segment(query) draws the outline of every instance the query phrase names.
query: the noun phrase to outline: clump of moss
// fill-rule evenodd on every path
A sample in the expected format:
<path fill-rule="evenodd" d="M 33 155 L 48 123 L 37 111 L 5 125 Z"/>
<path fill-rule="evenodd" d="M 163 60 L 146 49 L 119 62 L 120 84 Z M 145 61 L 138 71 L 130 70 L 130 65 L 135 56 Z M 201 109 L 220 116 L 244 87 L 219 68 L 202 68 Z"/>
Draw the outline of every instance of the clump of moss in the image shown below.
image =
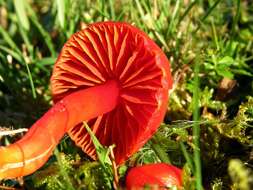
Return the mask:
<path fill-rule="evenodd" d="M 217 125 L 217 128 L 221 134 L 229 138 L 230 138 L 234 139 L 243 144 L 253 144 L 253 132 L 252 128 L 253 124 L 253 97 L 249 96 L 247 102 L 241 104 L 237 113 L 237 114 L 231 122 L 227 122 L 221 123 Z"/>
<path fill-rule="evenodd" d="M 112 189 L 108 185 L 108 177 L 104 171 L 100 163 L 98 162 L 80 162 L 80 159 L 76 162 L 73 156 L 67 156 L 62 153 L 60 154 L 61 160 L 61 166 L 56 162 L 50 165 L 42 170 L 35 173 L 32 177 L 34 183 L 36 188 L 50 190 L 65 190 L 69 185 L 66 180 L 64 174 L 63 176 L 60 170 L 64 170 L 68 176 L 70 180 L 72 190 L 73 189 L 80 189 L 95 190 Z"/>
<path fill-rule="evenodd" d="M 61 174 L 60 170 L 62 169 L 66 171 L 69 174 L 73 173 L 74 169 L 72 166 L 73 162 L 73 158 L 70 156 L 66 156 L 66 155 L 62 153 L 60 154 L 59 154 L 61 161 L 61 165 L 60 165 L 56 162 L 52 164 L 51 164 L 43 170 L 39 171 L 32 176 L 33 182 L 34 180 L 35 187 L 42 188 L 48 190 L 62 190 L 66 189 L 66 186 L 64 176 L 62 175 Z"/>
<path fill-rule="evenodd" d="M 253 180 L 250 176 L 252 175 L 252 171 L 251 171 L 247 168 L 245 166 L 239 159 L 233 159 L 229 161 L 228 172 L 232 181 L 232 189 L 239 190 L 248 190 L 252 189 L 253 181 Z"/>

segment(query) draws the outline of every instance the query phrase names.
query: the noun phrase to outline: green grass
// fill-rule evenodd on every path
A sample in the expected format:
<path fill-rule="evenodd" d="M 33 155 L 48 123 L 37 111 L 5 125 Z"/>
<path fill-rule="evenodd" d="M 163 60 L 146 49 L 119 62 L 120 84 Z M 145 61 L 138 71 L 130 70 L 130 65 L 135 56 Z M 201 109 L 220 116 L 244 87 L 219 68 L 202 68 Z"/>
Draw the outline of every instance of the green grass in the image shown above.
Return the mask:
<path fill-rule="evenodd" d="M 164 121 L 154 138 L 150 141 L 120 169 L 121 181 L 124 181 L 124 175 L 127 167 L 133 163 L 144 163 L 164 161 L 184 168 L 184 181 L 185 189 L 252 189 L 253 167 L 252 156 L 253 132 L 253 6 L 250 0 L 198 0 L 194 1 L 176 0 L 108 0 L 87 1 L 77 0 L 34 1 L 18 0 L 0 0 L 0 128 L 27 128 L 39 118 L 52 104 L 49 86 L 49 80 L 52 67 L 65 41 L 84 24 L 108 20 L 129 22 L 146 32 L 162 49 L 170 60 L 174 81 L 174 86 L 168 105 L 168 112 Z M 69 138 L 64 138 L 58 148 L 56 153 L 42 170 L 24 179 L 24 183 L 20 183 L 14 180 L 0 182 L 0 184 L 12 187 L 31 189 L 38 188 L 59 189 L 67 185 L 71 189 L 99 189 L 103 183 L 108 183 L 108 176 L 100 173 L 104 168 L 97 163 L 87 162 L 88 158 L 71 142 Z M 14 137 L 0 138 L 2 144 L 15 141 Z M 64 155 L 69 158 L 61 160 L 60 154 Z M 64 170 L 64 164 L 69 168 Z"/>

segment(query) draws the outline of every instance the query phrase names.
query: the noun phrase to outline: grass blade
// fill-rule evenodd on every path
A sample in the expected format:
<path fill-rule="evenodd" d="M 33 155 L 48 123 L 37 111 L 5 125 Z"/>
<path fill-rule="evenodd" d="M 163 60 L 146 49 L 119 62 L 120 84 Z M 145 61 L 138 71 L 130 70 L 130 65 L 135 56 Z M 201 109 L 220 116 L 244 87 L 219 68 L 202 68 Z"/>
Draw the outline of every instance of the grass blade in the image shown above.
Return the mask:
<path fill-rule="evenodd" d="M 59 21 L 61 28 L 64 29 L 65 27 L 65 0 L 56 0 L 57 6 L 57 17 Z"/>
<path fill-rule="evenodd" d="M 197 2 L 196 0 L 192 2 L 191 2 L 189 6 L 187 8 L 183 14 L 179 19 L 178 24 L 178 26 L 181 22 L 190 11 L 194 6 Z"/>
<path fill-rule="evenodd" d="M 181 3 L 181 0 L 177 0 L 179 1 L 176 1 L 176 4 L 171 18 L 167 33 L 168 34 L 172 32 L 172 30 L 175 30 L 175 24 L 176 26 L 175 22 L 176 23 L 177 16 L 179 12 Z"/>
<path fill-rule="evenodd" d="M 188 164 L 193 173 L 194 173 L 194 167 L 191 156 L 188 152 L 183 142 L 180 142 L 180 147 L 186 160 L 186 161 Z"/>
<path fill-rule="evenodd" d="M 23 61 L 22 56 L 19 55 L 19 54 L 12 50 L 4 46 L 0 45 L 0 50 L 4 51 L 5 52 L 10 55 L 18 61 L 21 62 Z"/>
<path fill-rule="evenodd" d="M 196 29 L 194 33 L 195 33 L 200 29 L 201 25 L 201 22 L 202 24 L 205 20 L 211 13 L 216 7 L 220 2 L 222 0 L 216 0 L 216 1 L 206 12 L 204 16 L 200 19 L 200 23 Z"/>
<path fill-rule="evenodd" d="M 137 6 L 137 8 L 142 19 L 145 24 L 145 14 L 143 9 L 139 1 L 137 0 L 135 0 L 135 2 Z"/>
<path fill-rule="evenodd" d="M 53 65 L 56 61 L 57 57 L 44 57 L 44 58 L 37 60 L 36 60 L 35 64 L 38 65 L 44 66 Z"/>
<path fill-rule="evenodd" d="M 236 13 L 235 17 L 233 18 L 232 29 L 231 35 L 232 37 L 230 38 L 230 42 L 228 47 L 230 48 L 228 49 L 231 49 L 232 43 L 234 40 L 235 36 L 236 26 L 238 23 L 241 10 L 240 11 L 241 0 L 237 0 L 237 4 Z"/>
<path fill-rule="evenodd" d="M 55 51 L 53 43 L 50 35 L 43 27 L 40 23 L 36 15 L 36 14 L 30 5 L 27 2 L 27 8 L 30 14 L 31 14 L 30 18 L 32 22 L 36 27 L 42 36 L 45 40 L 45 42 L 52 56 L 52 57 L 56 57 L 56 51 Z"/>
<path fill-rule="evenodd" d="M 110 16 L 112 20 L 115 20 L 115 16 L 114 3 L 115 3 L 114 0 L 109 0 L 110 12 L 111 15 Z"/>
<path fill-rule="evenodd" d="M 12 39 L 10 35 L 6 32 L 2 26 L 0 24 L 0 33 L 2 36 L 5 42 L 17 53 L 21 55 L 22 55 L 22 53 L 19 49 L 18 47 Z"/>
<path fill-rule="evenodd" d="M 169 158 L 167 154 L 161 147 L 159 143 L 160 142 L 156 140 L 156 134 L 151 141 L 151 146 L 153 150 L 161 161 L 162 162 L 166 163 L 171 164 L 170 158 Z"/>
<path fill-rule="evenodd" d="M 92 130 L 90 128 L 86 122 L 83 122 L 83 125 L 89 134 L 91 139 L 92 139 L 93 144 L 96 150 L 97 155 L 98 159 L 103 167 L 106 169 L 106 164 L 112 165 L 111 161 L 109 157 L 109 151 L 108 151 L 109 149 L 104 148 L 103 145 L 102 145 L 94 134 Z"/>
<path fill-rule="evenodd" d="M 33 52 L 34 50 L 33 45 L 30 40 L 30 39 L 26 30 L 23 29 L 25 28 L 20 27 L 20 28 L 19 30 L 25 44 L 31 57 L 33 57 Z M 20 25 L 21 25 L 20 21 L 19 24 Z"/>
<path fill-rule="evenodd" d="M 14 5 L 17 15 L 19 22 L 20 22 L 22 27 L 27 31 L 30 29 L 30 25 L 29 22 L 25 8 L 26 7 L 25 5 L 26 1 L 24 0 L 14 0 Z"/>
<path fill-rule="evenodd" d="M 23 55 L 22 53 L 16 45 L 14 41 L 11 38 L 7 32 L 0 26 L 0 32 L 2 35 L 4 39 L 11 48 L 15 50 L 13 53 L 13 51 L 9 51 L 8 48 L 1 47 L 1 49 L 9 53 L 21 63 L 25 64 L 26 70 L 27 70 L 27 74 L 29 79 L 32 91 L 33 97 L 36 98 L 36 93 L 33 80 L 32 77 L 28 64 L 23 57 Z M 16 54 L 14 53 L 16 50 Z"/>
<path fill-rule="evenodd" d="M 57 58 L 55 57 L 45 57 L 41 59 L 37 59 L 33 60 L 33 64 L 34 64 L 42 70 L 47 73 L 47 74 L 49 77 L 51 72 L 48 68 L 49 65 L 53 65 L 56 61 Z"/>
<path fill-rule="evenodd" d="M 24 60 L 26 68 L 28 76 L 30 83 L 31 88 L 33 97 L 34 98 L 36 99 L 37 95 L 36 94 L 36 90 L 35 89 L 33 80 L 32 75 L 30 71 L 30 69 L 27 62 L 25 61 Z"/>

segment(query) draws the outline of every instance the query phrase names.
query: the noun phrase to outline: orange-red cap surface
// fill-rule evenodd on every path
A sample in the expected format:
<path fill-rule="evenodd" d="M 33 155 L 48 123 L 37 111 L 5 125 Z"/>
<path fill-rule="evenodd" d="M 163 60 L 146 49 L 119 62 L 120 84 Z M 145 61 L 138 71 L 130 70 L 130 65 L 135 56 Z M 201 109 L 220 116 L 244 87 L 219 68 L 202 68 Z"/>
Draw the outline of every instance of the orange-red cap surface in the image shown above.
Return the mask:
<path fill-rule="evenodd" d="M 161 190 L 165 190 L 173 186 L 175 186 L 179 188 L 182 187 L 182 170 L 172 165 L 167 164 L 163 163 L 159 163 L 157 164 L 149 164 L 132 168 L 130 170 L 127 175 L 126 180 L 126 182 L 127 190 L 142 190 L 145 186 L 149 186 L 151 190 L 152 189 Z"/>

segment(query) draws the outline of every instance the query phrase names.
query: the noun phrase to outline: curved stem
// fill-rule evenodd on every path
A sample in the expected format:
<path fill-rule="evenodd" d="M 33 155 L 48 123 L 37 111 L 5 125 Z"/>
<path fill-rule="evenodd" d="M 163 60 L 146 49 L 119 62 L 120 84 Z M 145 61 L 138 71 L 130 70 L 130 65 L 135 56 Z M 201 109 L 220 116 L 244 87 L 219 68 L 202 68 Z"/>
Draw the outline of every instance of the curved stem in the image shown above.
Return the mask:
<path fill-rule="evenodd" d="M 119 88 L 116 81 L 109 81 L 97 87 L 92 87 L 87 89 L 79 90 L 67 96 L 58 102 L 34 124 L 22 139 L 6 147 L 0 147 L 0 179 L 13 178 L 27 175 L 32 173 L 41 167 L 48 159 L 51 156 L 52 152 L 63 136 L 66 132 L 79 123 L 91 119 L 108 112 L 114 109 L 118 102 Z"/>

